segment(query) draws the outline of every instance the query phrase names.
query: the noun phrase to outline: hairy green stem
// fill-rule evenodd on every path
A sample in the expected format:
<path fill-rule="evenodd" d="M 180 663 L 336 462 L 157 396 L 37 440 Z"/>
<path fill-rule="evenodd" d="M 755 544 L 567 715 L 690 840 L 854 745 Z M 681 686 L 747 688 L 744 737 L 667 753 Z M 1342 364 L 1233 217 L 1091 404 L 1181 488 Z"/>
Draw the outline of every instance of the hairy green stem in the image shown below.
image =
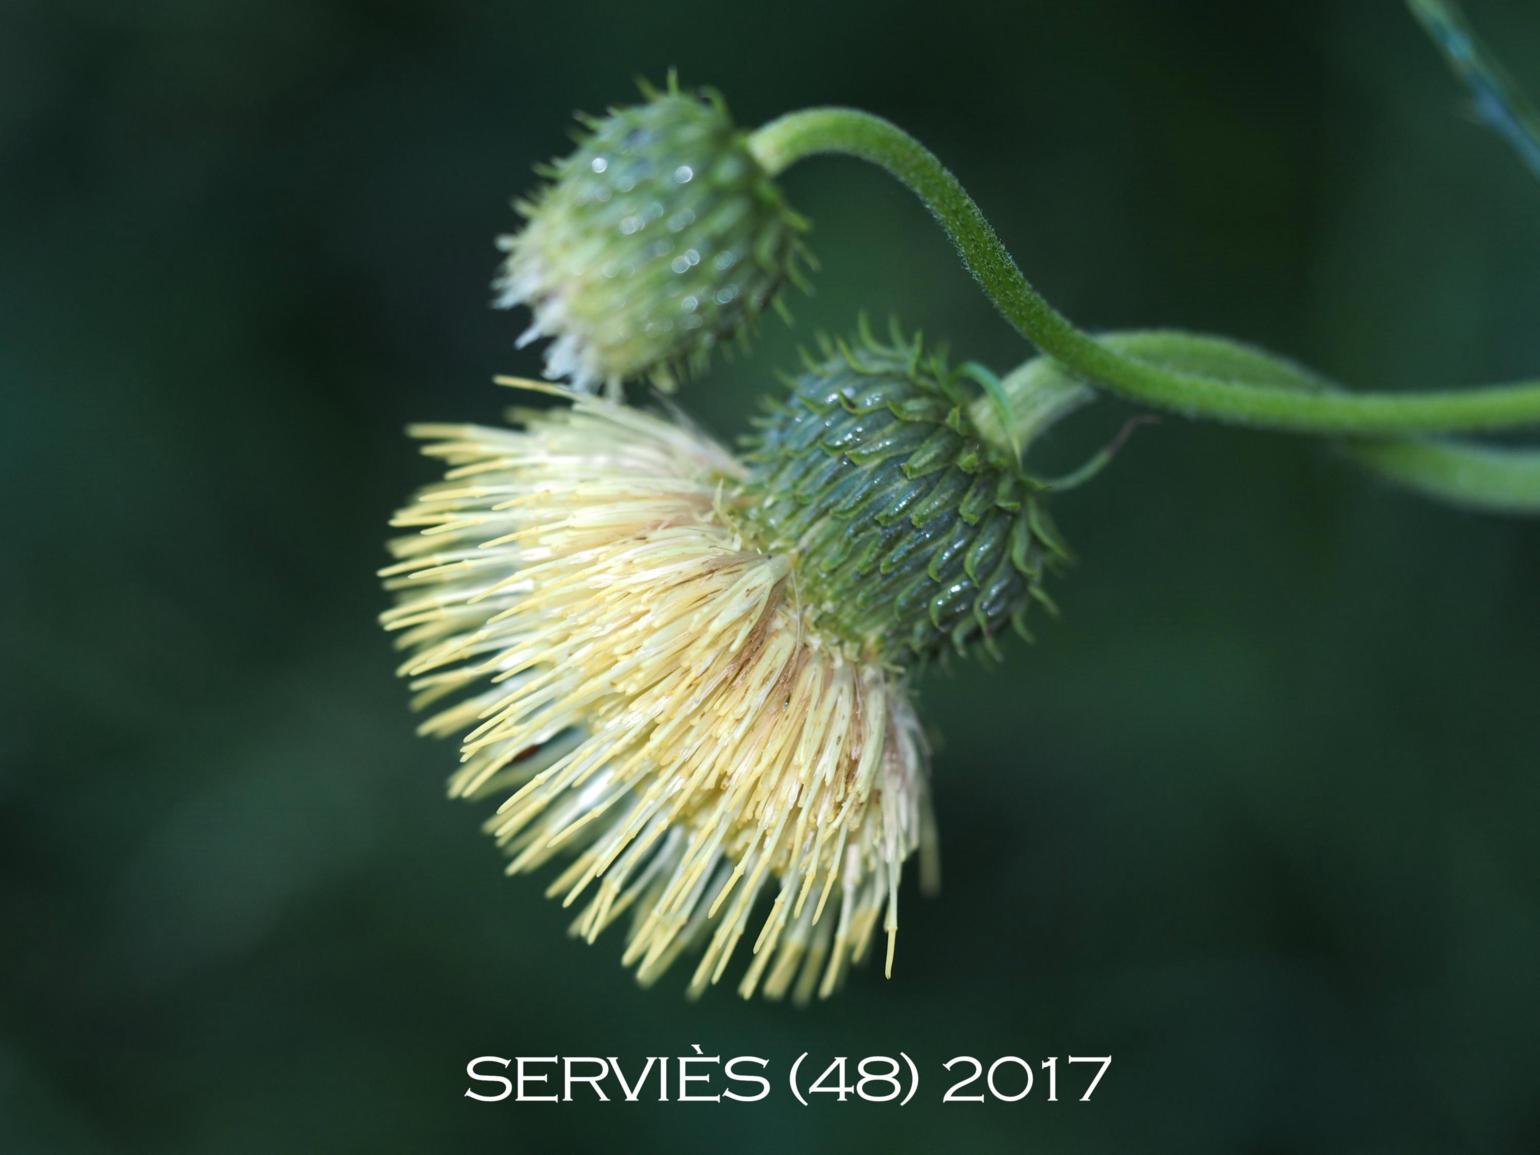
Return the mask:
<path fill-rule="evenodd" d="M 1488 446 L 1451 440 L 1354 441 L 1340 442 L 1340 451 L 1353 462 L 1411 490 L 1466 508 L 1505 513 L 1540 513 L 1540 449 Z M 1225 377 L 1257 385 L 1319 395 L 1339 388 L 1335 384 L 1306 369 L 1254 347 L 1224 338 L 1175 331 L 1151 330 L 1102 334 L 1099 341 L 1123 355 L 1189 373 Z M 1080 379 L 1049 357 L 1038 357 L 1006 379 L 1027 378 L 1026 367 L 1035 370 L 1030 376 L 1036 389 L 1051 392 L 1055 385 L 1068 389 Z M 1025 417 L 1036 429 L 1036 412 L 1030 410 Z"/>
<path fill-rule="evenodd" d="M 865 160 L 886 170 L 916 193 L 955 244 L 964 263 L 1005 318 L 1041 351 L 1099 387 L 1151 406 L 1193 417 L 1305 433 L 1374 437 L 1498 429 L 1540 423 L 1540 380 L 1451 391 L 1392 394 L 1299 389 L 1282 384 L 1247 382 L 1227 373 L 1201 374 L 1130 356 L 1078 329 L 1032 287 L 970 195 L 933 153 L 891 122 L 855 109 L 817 108 L 791 113 L 761 127 L 750 138 L 750 148 L 770 173 L 779 173 L 797 161 L 817 154 L 842 154 Z"/>

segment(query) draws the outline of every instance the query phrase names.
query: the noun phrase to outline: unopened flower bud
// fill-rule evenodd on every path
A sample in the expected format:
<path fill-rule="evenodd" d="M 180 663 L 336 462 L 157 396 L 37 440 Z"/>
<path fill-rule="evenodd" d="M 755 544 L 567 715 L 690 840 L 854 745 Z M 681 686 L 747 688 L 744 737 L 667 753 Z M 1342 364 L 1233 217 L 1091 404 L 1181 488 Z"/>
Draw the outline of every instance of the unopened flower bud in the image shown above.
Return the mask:
<path fill-rule="evenodd" d="M 535 317 L 519 344 L 550 336 L 545 375 L 570 380 L 577 389 L 617 391 L 622 381 L 645 377 L 668 389 L 682 373 L 700 369 L 719 344 L 741 338 L 787 280 L 800 278 L 805 223 L 786 204 L 778 188 L 750 151 L 719 96 L 682 93 L 671 83 L 669 90 L 598 119 L 586 119 L 578 149 L 546 170 L 550 183 L 517 209 L 528 219 L 523 232 L 499 240 L 508 255 L 496 284 L 499 306 L 529 305 Z"/>

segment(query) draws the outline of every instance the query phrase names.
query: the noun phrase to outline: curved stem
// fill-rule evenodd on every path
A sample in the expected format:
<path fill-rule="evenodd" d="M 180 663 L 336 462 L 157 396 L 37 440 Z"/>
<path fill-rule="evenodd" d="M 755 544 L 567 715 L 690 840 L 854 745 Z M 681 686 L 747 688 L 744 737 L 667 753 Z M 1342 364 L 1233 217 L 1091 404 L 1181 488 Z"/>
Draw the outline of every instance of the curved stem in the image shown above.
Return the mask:
<path fill-rule="evenodd" d="M 1413 491 L 1471 509 L 1510 513 L 1540 513 L 1540 451 L 1528 448 L 1486 446 L 1436 441 L 1393 441 L 1356 444 L 1346 447 L 1347 455 L 1361 465 Z"/>
<path fill-rule="evenodd" d="M 1224 376 L 1201 375 L 1131 358 L 1075 327 L 1031 286 L 971 197 L 947 168 L 924 146 L 890 122 L 856 109 L 818 108 L 790 113 L 760 128 L 749 137 L 750 148 L 769 172 L 777 173 L 805 157 L 829 153 L 849 155 L 878 165 L 913 190 L 957 246 L 961 259 L 1006 319 L 1042 351 L 1097 386 L 1149 405 L 1189 416 L 1305 433 L 1378 436 L 1495 429 L 1540 423 L 1540 381 L 1448 391 L 1405 394 L 1368 394 L 1333 391 L 1311 392 L 1276 384 L 1254 384 Z"/>
<path fill-rule="evenodd" d="M 1488 446 L 1451 440 L 1345 441 L 1340 450 L 1355 463 L 1411 490 L 1466 508 L 1505 513 L 1540 513 L 1540 449 Z M 1339 387 L 1310 371 L 1251 346 L 1228 339 L 1175 331 L 1151 330 L 1102 334 L 1100 342 L 1124 355 L 1190 373 L 1230 377 L 1259 386 L 1289 389 L 1318 395 Z M 1079 379 L 1051 359 L 1041 357 L 1029 362 L 1038 389 L 1050 387 L 1055 373 L 1066 387 Z"/>

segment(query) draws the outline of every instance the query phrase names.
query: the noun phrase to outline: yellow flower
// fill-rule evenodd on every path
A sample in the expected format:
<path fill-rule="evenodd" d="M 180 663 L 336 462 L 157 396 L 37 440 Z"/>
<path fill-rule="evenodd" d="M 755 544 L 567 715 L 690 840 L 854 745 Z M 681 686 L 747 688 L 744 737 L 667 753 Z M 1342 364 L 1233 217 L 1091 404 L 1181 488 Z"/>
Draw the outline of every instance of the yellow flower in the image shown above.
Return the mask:
<path fill-rule="evenodd" d="M 462 765 L 450 782 L 453 796 L 478 797 L 512 791 L 486 827 L 511 854 L 510 873 L 532 871 L 558 855 L 569 860 L 547 893 L 583 907 L 571 929 L 590 941 L 623 915 L 630 923 L 623 960 L 648 984 L 684 952 L 701 952 L 689 988 L 694 995 L 720 979 L 744 940 L 752 956 L 737 987 L 743 995 L 828 995 L 884 929 L 891 971 L 901 869 L 916 850 L 933 878 L 936 842 L 928 792 L 928 754 L 901 669 L 830 625 L 828 613 L 800 596 L 797 552 L 762 548 L 752 533 L 748 466 L 683 423 L 553 387 L 530 385 L 567 401 L 562 407 L 515 412 L 515 428 L 431 424 L 412 430 L 450 467 L 445 480 L 422 491 L 393 524 L 416 531 L 392 543 L 398 562 L 383 572 L 398 601 L 383 622 L 397 632 L 419 705 L 438 707 L 421 730 L 462 740 Z"/>

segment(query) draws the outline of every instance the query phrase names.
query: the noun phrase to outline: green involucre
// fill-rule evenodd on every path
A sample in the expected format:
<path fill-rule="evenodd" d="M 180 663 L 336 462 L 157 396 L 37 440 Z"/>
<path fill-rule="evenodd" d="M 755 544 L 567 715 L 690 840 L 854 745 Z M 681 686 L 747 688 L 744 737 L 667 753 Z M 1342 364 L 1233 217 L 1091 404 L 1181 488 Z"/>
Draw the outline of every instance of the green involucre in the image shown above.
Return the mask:
<path fill-rule="evenodd" d="M 752 471 L 746 487 L 745 532 L 760 548 L 794 555 L 799 594 L 820 623 L 863 651 L 899 666 L 948 651 L 998 650 L 996 639 L 1008 625 L 1026 636 L 1026 617 L 1034 602 L 1054 610 L 1042 580 L 1069 555 L 1049 519 L 1043 485 L 1022 470 L 1008 445 L 984 439 L 968 411 L 979 399 L 978 386 L 936 354 L 896 335 L 891 343 L 826 344 L 822 355 L 790 382 L 789 396 L 773 402 L 747 457 Z"/>

